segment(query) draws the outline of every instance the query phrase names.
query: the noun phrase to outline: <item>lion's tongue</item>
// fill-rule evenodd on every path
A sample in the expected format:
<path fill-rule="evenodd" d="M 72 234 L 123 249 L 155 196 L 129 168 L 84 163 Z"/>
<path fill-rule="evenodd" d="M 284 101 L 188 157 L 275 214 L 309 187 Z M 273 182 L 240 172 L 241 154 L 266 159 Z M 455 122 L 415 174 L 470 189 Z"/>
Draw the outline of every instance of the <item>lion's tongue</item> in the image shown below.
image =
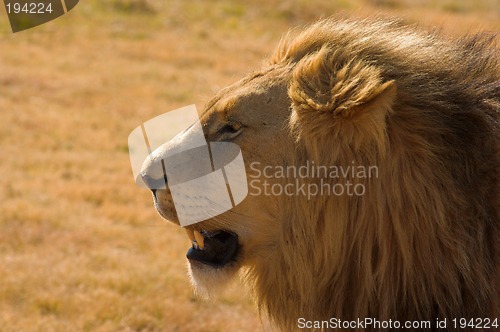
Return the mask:
<path fill-rule="evenodd" d="M 237 234 L 220 231 L 215 233 L 204 233 L 204 243 L 203 250 L 198 249 L 193 246 L 187 251 L 187 258 L 190 260 L 198 261 L 202 263 L 216 267 L 220 267 L 226 264 L 235 256 L 238 246 Z"/>

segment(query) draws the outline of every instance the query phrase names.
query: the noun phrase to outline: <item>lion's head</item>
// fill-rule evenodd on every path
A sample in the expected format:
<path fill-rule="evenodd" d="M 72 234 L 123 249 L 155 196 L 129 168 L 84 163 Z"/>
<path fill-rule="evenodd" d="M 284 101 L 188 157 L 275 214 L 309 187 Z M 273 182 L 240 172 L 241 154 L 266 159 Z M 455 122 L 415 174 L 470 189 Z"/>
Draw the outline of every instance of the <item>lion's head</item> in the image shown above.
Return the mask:
<path fill-rule="evenodd" d="M 482 317 L 498 313 L 499 237 L 498 199 L 499 135 L 498 55 L 491 46 L 494 38 L 472 37 L 450 43 L 392 22 L 325 20 L 314 25 L 295 37 L 286 36 L 267 65 L 217 94 L 205 108 L 200 118 L 207 141 L 231 141 L 241 146 L 251 192 L 242 203 L 226 213 L 185 228 L 194 245 L 188 252 L 191 276 L 197 289 L 205 293 L 215 293 L 239 271 L 255 292 L 259 304 L 281 328 L 296 329 L 298 317 L 315 320 L 364 318 L 412 320 L 465 317 Z M 154 190 L 155 207 L 165 219 L 178 223 L 170 190 Z M 160 160 L 169 147 L 167 142 L 144 167 L 142 174 L 146 179 L 161 176 L 150 173 L 151 164 Z M 179 138 L 189 140 L 189 128 Z"/>

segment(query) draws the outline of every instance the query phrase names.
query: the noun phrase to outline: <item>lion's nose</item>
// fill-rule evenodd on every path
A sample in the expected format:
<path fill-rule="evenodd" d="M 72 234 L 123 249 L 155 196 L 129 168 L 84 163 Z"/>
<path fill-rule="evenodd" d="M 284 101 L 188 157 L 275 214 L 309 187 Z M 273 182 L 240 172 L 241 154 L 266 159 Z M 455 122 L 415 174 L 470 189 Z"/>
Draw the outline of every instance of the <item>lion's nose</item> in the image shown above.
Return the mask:
<path fill-rule="evenodd" d="M 167 182 L 166 176 L 165 176 L 161 178 L 153 178 L 149 176 L 146 174 L 141 174 L 141 177 L 144 182 L 149 189 L 154 190 L 161 189 L 165 189 L 167 184 L 166 182 Z"/>
<path fill-rule="evenodd" d="M 144 183 L 149 189 L 153 190 L 162 189 L 166 189 L 167 185 L 167 179 L 163 162 L 162 158 L 157 156 L 153 157 L 148 157 L 144 163 L 140 172 L 141 178 Z"/>

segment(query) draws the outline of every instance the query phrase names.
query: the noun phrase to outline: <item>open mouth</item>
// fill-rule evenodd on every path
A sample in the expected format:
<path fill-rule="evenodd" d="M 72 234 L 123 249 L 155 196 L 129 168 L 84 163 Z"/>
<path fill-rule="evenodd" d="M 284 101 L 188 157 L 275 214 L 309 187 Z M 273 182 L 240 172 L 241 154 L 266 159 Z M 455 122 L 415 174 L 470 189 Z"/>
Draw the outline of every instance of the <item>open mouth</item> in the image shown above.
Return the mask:
<path fill-rule="evenodd" d="M 220 268 L 235 260 L 238 252 L 238 236 L 234 233 L 220 230 L 214 231 L 199 231 L 185 228 L 186 232 L 192 243 L 192 247 L 188 251 L 186 256 L 191 261 L 196 261 L 216 268 Z"/>

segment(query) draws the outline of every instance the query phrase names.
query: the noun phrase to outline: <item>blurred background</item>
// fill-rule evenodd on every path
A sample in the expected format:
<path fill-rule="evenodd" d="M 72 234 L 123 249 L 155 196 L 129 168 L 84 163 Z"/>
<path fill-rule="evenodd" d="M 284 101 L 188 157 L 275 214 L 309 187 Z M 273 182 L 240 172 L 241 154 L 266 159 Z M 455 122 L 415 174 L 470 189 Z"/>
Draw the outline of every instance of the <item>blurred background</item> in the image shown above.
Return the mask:
<path fill-rule="evenodd" d="M 248 292 L 236 285 L 216 303 L 208 303 L 194 297 L 187 276 L 185 254 L 190 245 L 182 229 L 163 221 L 155 212 L 149 192 L 135 186 L 129 164 L 127 137 L 134 128 L 150 118 L 176 108 L 195 103 L 200 110 L 214 92 L 260 66 L 287 30 L 332 15 L 359 16 L 374 15 L 395 16 L 425 29 L 440 28 L 446 37 L 483 30 L 498 31 L 500 26 L 500 5 L 498 0 L 339 0 L 335 1 L 305 0 L 230 0 L 211 1 L 85 0 L 67 14 L 47 24 L 15 34 L 11 32 L 4 6 L 0 9 L 0 331 L 250 331 L 269 330 L 263 317 L 264 326 Z"/>

